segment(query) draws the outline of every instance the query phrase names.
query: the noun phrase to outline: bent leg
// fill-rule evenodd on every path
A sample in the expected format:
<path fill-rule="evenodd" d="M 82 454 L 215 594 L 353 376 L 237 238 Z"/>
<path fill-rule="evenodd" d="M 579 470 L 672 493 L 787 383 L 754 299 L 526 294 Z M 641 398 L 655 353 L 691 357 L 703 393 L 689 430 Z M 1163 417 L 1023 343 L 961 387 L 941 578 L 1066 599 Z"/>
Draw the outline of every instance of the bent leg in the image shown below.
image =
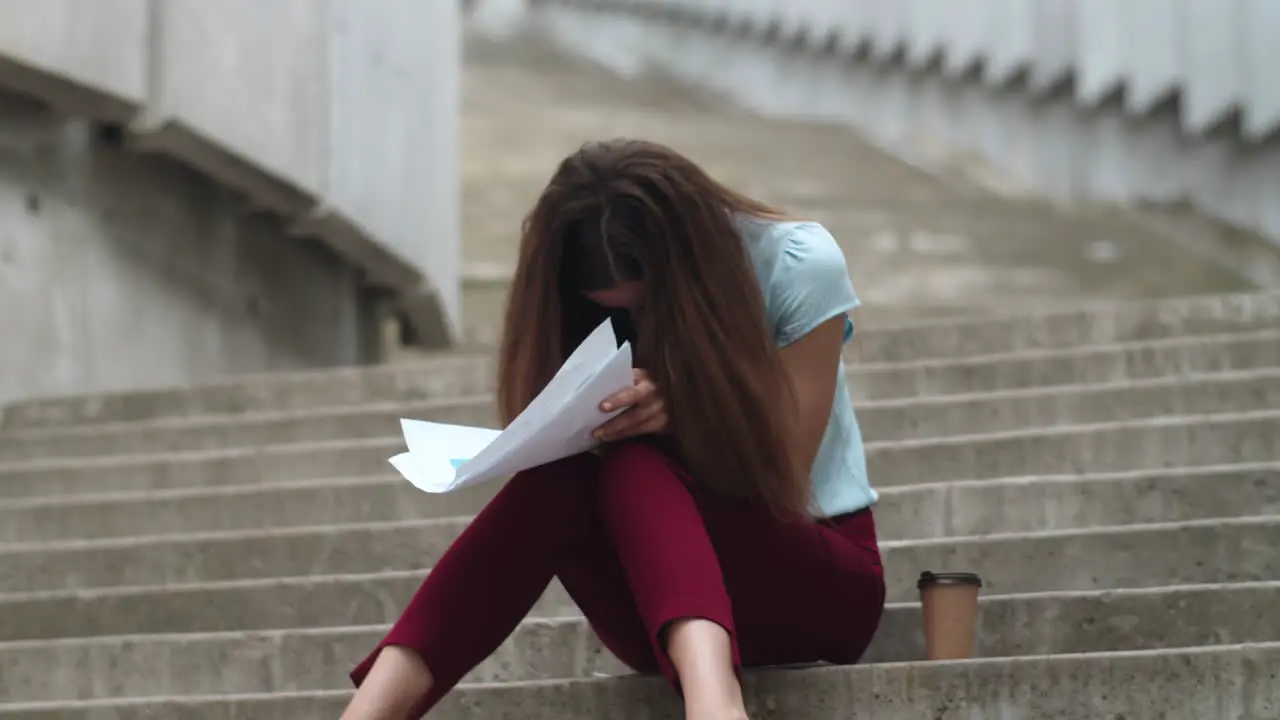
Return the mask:
<path fill-rule="evenodd" d="M 764 508 L 698 497 L 681 468 L 656 448 L 643 443 L 626 443 L 610 449 L 601 466 L 601 515 L 624 566 L 661 671 L 680 686 L 663 634 L 676 621 L 694 618 L 711 621 L 726 630 L 733 666 L 785 664 L 819 661 L 854 662 L 861 655 L 879 623 L 884 601 L 884 584 L 870 511 L 833 527 L 803 520 L 781 520 Z"/>
<path fill-rule="evenodd" d="M 596 493 L 598 462 L 594 455 L 580 455 L 517 474 L 488 504 L 442 556 L 381 644 L 350 673 L 354 683 L 360 687 L 385 646 L 399 646 L 412 651 L 427 666 L 431 688 L 410 717 L 425 713 L 472 668 L 494 651 L 512 632 L 542 594 L 557 570 L 598 523 Z"/>
<path fill-rule="evenodd" d="M 574 552 L 574 556 L 557 572 L 557 577 L 586 619 L 604 647 L 631 669 L 645 674 L 657 672 L 659 668 L 622 564 L 602 523 L 597 522 L 592 536 Z"/>
<path fill-rule="evenodd" d="M 716 550 L 728 595 L 733 600 L 743 663 L 746 667 L 820 662 L 851 664 L 858 662 L 878 628 L 885 603 L 885 587 L 872 512 L 868 509 L 829 523 L 787 522 L 760 509 L 716 503 L 703 503 L 703 518 Z"/>
<path fill-rule="evenodd" d="M 730 657 L 735 668 L 739 665 L 733 609 L 723 581 L 715 549 L 709 537 L 698 506 L 678 467 L 657 449 L 641 440 L 612 445 L 603 457 L 600 474 L 600 516 L 621 561 L 659 671 L 679 689 L 681 682 L 666 645 L 666 633 L 673 622 L 689 619 L 704 619 L 722 627 L 728 636 Z"/>

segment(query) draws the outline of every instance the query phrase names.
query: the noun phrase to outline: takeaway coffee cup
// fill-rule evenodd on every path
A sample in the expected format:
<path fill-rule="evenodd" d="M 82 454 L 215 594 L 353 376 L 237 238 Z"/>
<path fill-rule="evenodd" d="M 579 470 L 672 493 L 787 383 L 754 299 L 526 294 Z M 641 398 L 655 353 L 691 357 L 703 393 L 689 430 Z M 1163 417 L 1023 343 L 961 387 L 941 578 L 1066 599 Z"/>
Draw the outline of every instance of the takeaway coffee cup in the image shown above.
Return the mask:
<path fill-rule="evenodd" d="M 931 660 L 965 659 L 973 656 L 979 594 L 982 582 L 978 575 L 970 573 L 934 573 L 926 570 L 920 576 L 917 586 L 921 597 L 927 656 Z"/>

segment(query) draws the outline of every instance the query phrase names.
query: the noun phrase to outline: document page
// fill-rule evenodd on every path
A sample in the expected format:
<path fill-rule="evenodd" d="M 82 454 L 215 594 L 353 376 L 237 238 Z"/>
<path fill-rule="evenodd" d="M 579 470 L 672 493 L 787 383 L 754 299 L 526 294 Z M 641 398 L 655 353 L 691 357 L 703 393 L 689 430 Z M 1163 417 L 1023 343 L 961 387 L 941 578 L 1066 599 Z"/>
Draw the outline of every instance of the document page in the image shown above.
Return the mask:
<path fill-rule="evenodd" d="M 625 409 L 605 413 L 598 410 L 599 403 L 611 394 L 633 386 L 631 346 L 626 342 L 619 348 L 611 324 L 607 319 L 578 346 L 542 392 L 503 430 L 402 419 L 401 426 L 409 451 L 390 458 L 391 464 L 414 486 L 429 493 L 444 493 L 511 474 L 589 450 L 599 445 L 590 432 Z"/>

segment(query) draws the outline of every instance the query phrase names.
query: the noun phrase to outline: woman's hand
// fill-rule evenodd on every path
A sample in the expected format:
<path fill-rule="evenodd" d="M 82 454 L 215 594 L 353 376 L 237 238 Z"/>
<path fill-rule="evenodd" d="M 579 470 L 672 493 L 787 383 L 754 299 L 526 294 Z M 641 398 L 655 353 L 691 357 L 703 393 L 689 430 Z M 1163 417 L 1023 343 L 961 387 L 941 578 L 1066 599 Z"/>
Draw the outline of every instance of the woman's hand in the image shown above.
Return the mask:
<path fill-rule="evenodd" d="M 620 391 L 605 399 L 600 405 L 601 412 L 610 412 L 620 407 L 627 407 L 628 409 L 600 426 L 594 433 L 595 438 L 604 441 L 614 441 L 641 435 L 662 433 L 667 429 L 668 417 L 663 400 L 649 375 L 643 369 L 633 369 L 634 387 Z"/>

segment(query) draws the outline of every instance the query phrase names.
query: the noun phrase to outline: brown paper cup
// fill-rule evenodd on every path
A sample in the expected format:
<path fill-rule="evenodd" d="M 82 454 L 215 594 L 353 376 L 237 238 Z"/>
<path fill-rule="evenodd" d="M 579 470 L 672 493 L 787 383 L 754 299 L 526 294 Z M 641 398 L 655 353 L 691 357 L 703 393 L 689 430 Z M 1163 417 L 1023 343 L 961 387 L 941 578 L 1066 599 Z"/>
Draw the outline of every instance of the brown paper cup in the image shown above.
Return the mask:
<path fill-rule="evenodd" d="M 979 596 L 982 581 L 978 575 L 970 573 L 935 573 L 927 571 L 921 574 L 917 586 L 921 597 L 927 657 L 931 660 L 967 659 L 973 655 Z"/>

